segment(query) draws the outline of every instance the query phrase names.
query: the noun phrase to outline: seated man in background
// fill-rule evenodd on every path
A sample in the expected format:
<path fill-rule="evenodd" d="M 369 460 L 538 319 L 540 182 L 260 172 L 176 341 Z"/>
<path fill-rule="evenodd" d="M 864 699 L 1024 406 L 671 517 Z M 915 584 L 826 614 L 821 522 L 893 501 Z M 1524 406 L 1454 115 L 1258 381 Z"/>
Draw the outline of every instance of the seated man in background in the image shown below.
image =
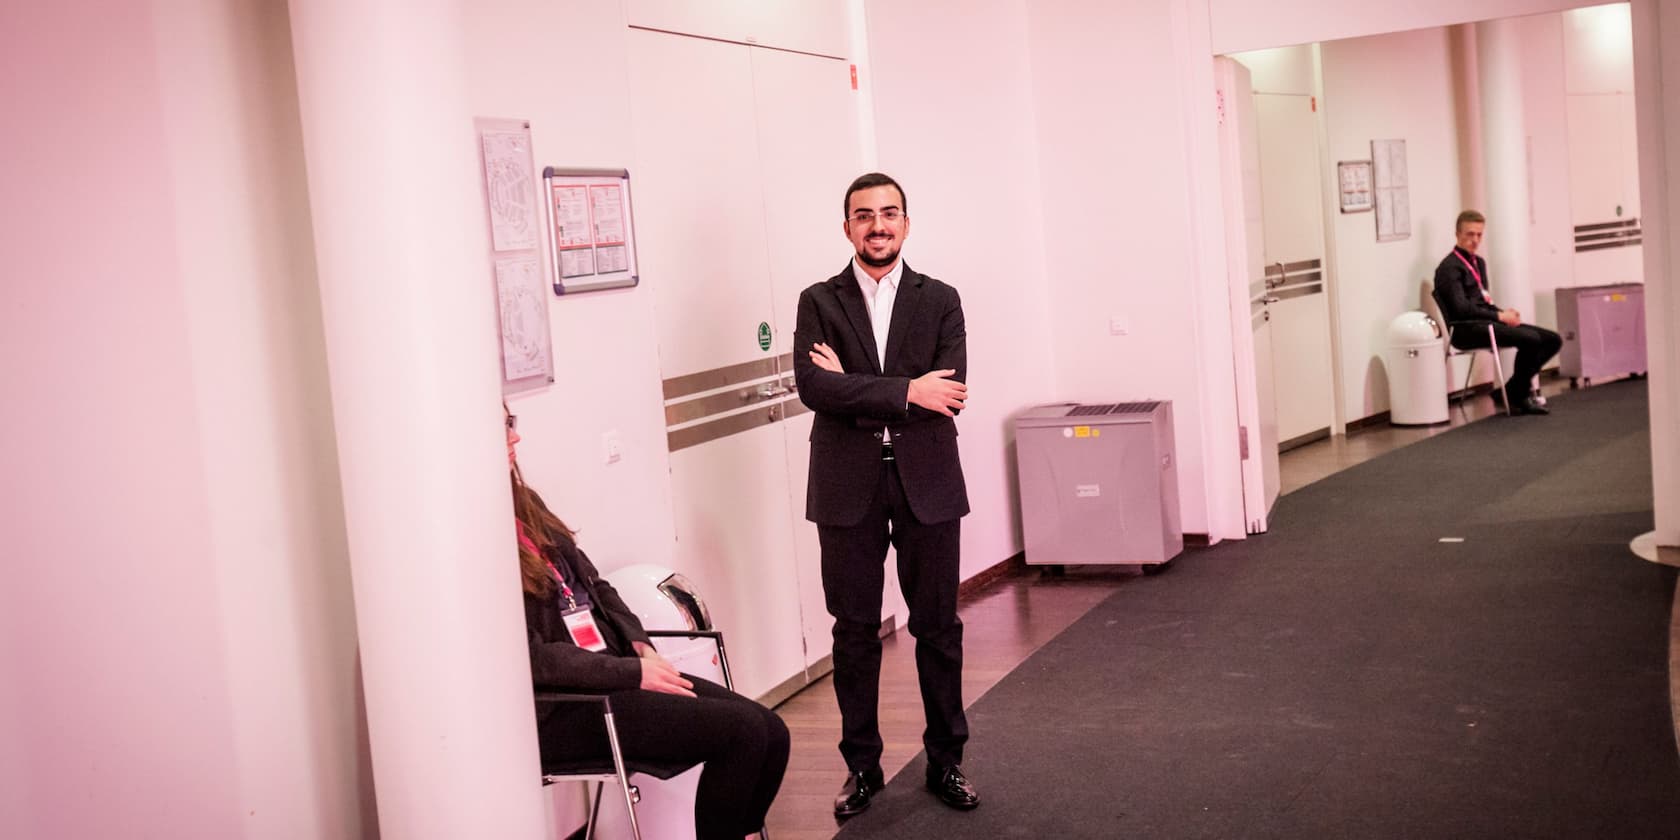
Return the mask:
<path fill-rule="evenodd" d="M 1502 309 L 1493 303 L 1488 288 L 1488 275 L 1485 260 L 1476 254 L 1483 237 L 1486 217 L 1476 210 L 1465 210 L 1458 216 L 1455 227 L 1456 246 L 1441 262 L 1435 271 L 1434 286 L 1443 316 L 1453 327 L 1452 344 L 1462 350 L 1486 349 L 1489 341 L 1487 325 L 1492 323 L 1496 344 L 1517 350 L 1513 373 L 1504 386 L 1504 398 L 1509 399 L 1512 413 L 1540 415 L 1549 413 L 1533 390 L 1533 382 L 1541 369 L 1561 348 L 1562 340 L 1556 332 L 1523 322 L 1517 309 Z M 1497 390 L 1494 395 L 1496 402 L 1503 398 Z"/>

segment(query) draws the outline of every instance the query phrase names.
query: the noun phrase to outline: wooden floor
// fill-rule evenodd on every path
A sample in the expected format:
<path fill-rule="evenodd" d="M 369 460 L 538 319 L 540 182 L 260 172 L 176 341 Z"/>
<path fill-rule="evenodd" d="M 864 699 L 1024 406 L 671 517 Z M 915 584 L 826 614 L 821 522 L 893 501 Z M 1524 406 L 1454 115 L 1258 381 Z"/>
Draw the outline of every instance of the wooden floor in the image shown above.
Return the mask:
<path fill-rule="evenodd" d="M 970 704 L 1040 647 L 1137 574 L 1134 567 L 1071 567 L 1064 577 L 1046 577 L 1030 566 L 1027 571 L 1000 579 L 958 605 L 965 627 L 964 699 Z M 830 678 L 824 677 L 776 708 L 792 733 L 792 754 L 785 782 L 766 823 L 774 840 L 829 840 L 837 831 L 831 803 L 846 774 L 836 747 L 841 725 Z M 1478 396 L 1452 405 L 1450 425 L 1400 429 L 1385 424 L 1361 430 L 1350 437 L 1334 437 L 1286 452 L 1280 458 L 1281 489 L 1285 494 L 1353 465 L 1497 412 L 1488 396 Z M 885 749 L 882 766 L 889 779 L 919 753 L 923 720 L 913 658 L 914 642 L 902 631 L 885 640 L 881 682 L 881 721 Z M 1677 593 L 1671 648 L 1674 658 L 1675 697 L 1680 697 L 1680 599 Z M 983 798 L 988 785 L 1003 783 L 984 768 L 968 768 Z M 1552 396 L 1565 386 L 1550 380 L 1542 392 Z M 941 807 L 929 796 L 928 807 Z"/>

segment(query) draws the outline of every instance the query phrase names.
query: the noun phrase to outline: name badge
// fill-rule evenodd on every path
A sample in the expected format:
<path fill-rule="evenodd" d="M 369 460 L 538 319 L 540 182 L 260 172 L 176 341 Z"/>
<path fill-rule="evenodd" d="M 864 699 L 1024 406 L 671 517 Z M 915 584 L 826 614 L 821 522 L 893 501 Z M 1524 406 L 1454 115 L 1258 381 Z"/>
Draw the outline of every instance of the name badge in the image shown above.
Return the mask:
<path fill-rule="evenodd" d="M 584 649 L 598 652 L 607 650 L 607 646 L 588 606 L 577 606 L 562 611 L 563 621 L 574 643 Z"/>

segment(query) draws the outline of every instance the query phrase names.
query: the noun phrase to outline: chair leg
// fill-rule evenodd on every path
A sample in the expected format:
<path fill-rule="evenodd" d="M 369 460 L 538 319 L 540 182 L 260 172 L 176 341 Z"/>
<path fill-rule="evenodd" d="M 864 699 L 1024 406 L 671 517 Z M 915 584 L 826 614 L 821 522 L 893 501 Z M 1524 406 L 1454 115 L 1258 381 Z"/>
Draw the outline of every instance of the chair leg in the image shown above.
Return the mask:
<path fill-rule="evenodd" d="M 603 716 L 612 756 L 620 785 L 623 791 L 627 809 L 627 814 L 632 836 L 636 840 L 641 840 L 635 805 L 635 794 L 628 778 L 615 725 L 613 713 L 609 711 Z"/>
<path fill-rule="evenodd" d="M 1505 408 L 1506 416 L 1515 416 L 1512 406 L 1500 355 L 1500 349 L 1496 342 L 1492 324 L 1488 326 L 1490 349 L 1496 369 L 1497 381 L 1496 385 L 1501 391 Z"/>
<path fill-rule="evenodd" d="M 584 840 L 592 840 L 597 823 L 598 815 L 604 786 L 604 782 L 597 782 L 593 792 L 590 797 L 591 804 L 585 828 Z"/>

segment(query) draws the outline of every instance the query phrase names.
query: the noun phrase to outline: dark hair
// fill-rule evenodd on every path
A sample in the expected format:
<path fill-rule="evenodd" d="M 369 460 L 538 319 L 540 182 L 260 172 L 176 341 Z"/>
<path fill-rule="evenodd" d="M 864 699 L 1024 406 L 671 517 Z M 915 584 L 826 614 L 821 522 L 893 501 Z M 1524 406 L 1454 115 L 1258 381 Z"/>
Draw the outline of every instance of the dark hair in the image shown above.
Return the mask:
<path fill-rule="evenodd" d="M 1464 225 L 1471 223 L 1485 223 L 1485 216 L 1477 210 L 1467 209 L 1460 213 L 1457 217 L 1455 224 L 1455 235 L 1463 230 Z"/>
<path fill-rule="evenodd" d="M 880 186 L 890 186 L 896 189 L 900 195 L 900 211 L 908 214 L 907 201 L 903 187 L 891 177 L 885 174 L 877 172 L 871 172 L 860 176 L 851 183 L 846 192 L 843 201 L 843 215 L 850 217 L 850 196 L 856 192 Z"/>

